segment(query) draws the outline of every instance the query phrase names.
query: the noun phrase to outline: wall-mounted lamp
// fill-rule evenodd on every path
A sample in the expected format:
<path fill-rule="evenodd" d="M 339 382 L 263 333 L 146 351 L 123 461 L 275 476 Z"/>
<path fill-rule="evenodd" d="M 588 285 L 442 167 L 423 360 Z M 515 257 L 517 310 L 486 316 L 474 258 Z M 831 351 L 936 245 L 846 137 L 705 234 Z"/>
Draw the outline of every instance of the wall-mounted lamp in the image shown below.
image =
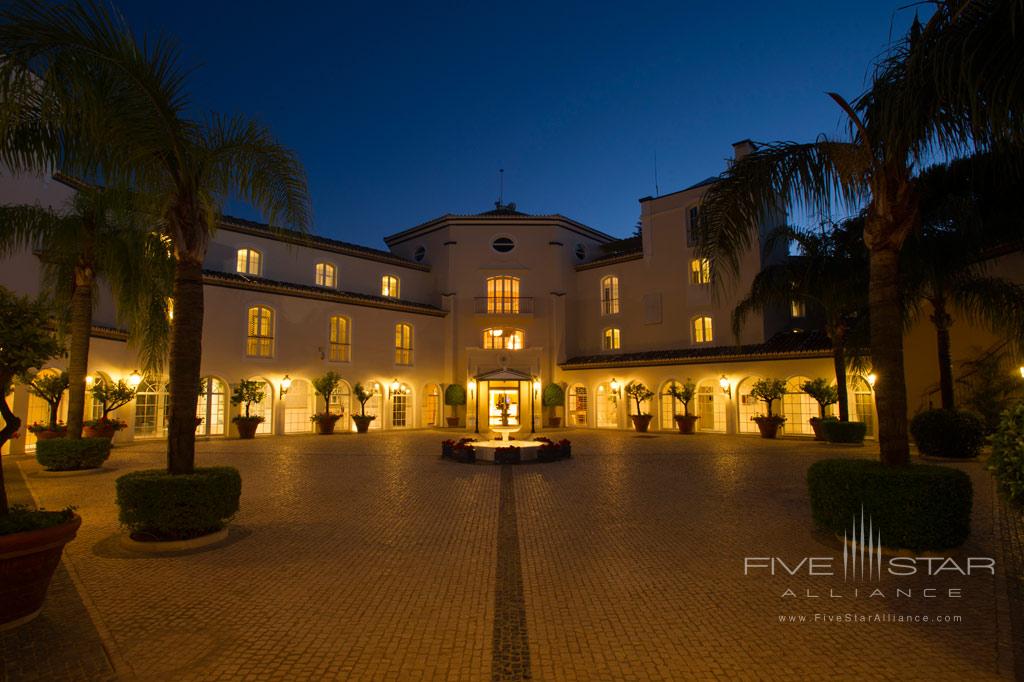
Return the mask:
<path fill-rule="evenodd" d="M 612 392 L 617 395 L 620 387 L 619 382 L 613 377 L 610 383 L 610 387 Z"/>
<path fill-rule="evenodd" d="M 1024 378 L 1024 366 L 1021 366 L 1019 369 L 1020 373 L 1022 378 Z"/>
<path fill-rule="evenodd" d="M 540 379 L 535 377 L 533 383 L 533 387 L 536 392 L 540 392 L 541 388 L 541 381 Z"/>
<path fill-rule="evenodd" d="M 292 381 L 290 377 L 286 374 L 280 383 L 280 397 L 284 398 L 292 385 Z"/>
<path fill-rule="evenodd" d="M 727 395 L 731 400 L 731 384 L 727 377 L 723 374 L 719 381 L 719 385 L 723 393 Z"/>
<path fill-rule="evenodd" d="M 872 372 L 867 375 L 866 379 L 869 386 L 873 389 L 876 383 L 877 379 L 877 375 Z"/>
<path fill-rule="evenodd" d="M 467 383 L 471 398 L 475 397 L 475 394 L 477 386 L 477 382 L 475 378 L 470 378 Z"/>
<path fill-rule="evenodd" d="M 127 380 L 128 384 L 133 388 L 137 388 L 141 384 L 142 376 L 138 370 L 134 370 L 128 375 Z"/>
<path fill-rule="evenodd" d="M 95 379 L 96 378 L 91 375 L 87 375 L 85 378 L 85 382 L 87 387 L 91 387 L 95 384 Z"/>
<path fill-rule="evenodd" d="M 390 384 L 389 388 L 392 395 L 398 394 L 401 384 L 396 377 Z"/>

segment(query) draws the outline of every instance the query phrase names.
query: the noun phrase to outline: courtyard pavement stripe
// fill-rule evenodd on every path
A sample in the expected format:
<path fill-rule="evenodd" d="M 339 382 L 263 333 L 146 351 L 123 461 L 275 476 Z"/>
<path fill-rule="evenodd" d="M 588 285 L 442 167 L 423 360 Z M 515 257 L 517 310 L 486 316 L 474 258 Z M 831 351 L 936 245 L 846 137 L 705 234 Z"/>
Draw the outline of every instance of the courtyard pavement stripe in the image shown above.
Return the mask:
<path fill-rule="evenodd" d="M 519 543 L 514 484 L 514 466 L 501 465 L 497 551 L 493 640 L 492 679 L 496 681 L 531 679 L 530 657 Z"/>

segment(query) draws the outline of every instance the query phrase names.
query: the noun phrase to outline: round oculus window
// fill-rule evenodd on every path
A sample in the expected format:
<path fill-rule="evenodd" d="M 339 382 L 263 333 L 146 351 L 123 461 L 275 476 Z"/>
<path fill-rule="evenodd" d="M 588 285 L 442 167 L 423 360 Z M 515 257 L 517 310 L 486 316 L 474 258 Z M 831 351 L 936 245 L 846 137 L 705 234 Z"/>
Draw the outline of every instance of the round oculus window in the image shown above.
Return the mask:
<path fill-rule="evenodd" d="M 422 262 L 426 254 L 426 250 L 424 246 L 419 246 L 414 253 L 414 259 L 418 262 Z"/>
<path fill-rule="evenodd" d="M 491 245 L 493 250 L 500 253 L 507 253 L 511 251 L 515 248 L 515 243 L 510 237 L 498 237 L 493 240 Z"/>

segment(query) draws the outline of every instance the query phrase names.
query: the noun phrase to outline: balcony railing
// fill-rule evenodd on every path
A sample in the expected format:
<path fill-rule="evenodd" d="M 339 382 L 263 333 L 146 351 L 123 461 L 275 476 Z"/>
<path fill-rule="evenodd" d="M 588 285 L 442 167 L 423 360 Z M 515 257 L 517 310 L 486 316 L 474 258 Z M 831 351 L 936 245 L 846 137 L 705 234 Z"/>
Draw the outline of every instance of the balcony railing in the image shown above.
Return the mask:
<path fill-rule="evenodd" d="M 474 301 L 476 314 L 505 315 L 534 314 L 533 297 L 476 297 Z"/>

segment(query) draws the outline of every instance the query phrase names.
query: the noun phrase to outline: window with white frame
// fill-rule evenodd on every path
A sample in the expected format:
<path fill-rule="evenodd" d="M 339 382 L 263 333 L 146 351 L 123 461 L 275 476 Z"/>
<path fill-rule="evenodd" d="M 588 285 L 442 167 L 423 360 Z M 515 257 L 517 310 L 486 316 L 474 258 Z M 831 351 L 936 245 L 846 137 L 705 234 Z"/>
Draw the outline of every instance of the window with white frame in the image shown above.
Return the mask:
<path fill-rule="evenodd" d="M 329 360 L 332 362 L 349 362 L 351 357 L 350 352 L 350 322 L 348 318 L 343 316 L 332 316 L 329 321 Z"/>
<path fill-rule="evenodd" d="M 247 340 L 246 356 L 267 358 L 272 357 L 274 352 L 274 312 L 267 306 L 258 305 L 249 307 L 248 311 Z"/>
<path fill-rule="evenodd" d="M 237 251 L 236 258 L 236 272 L 240 274 L 259 276 L 262 272 L 262 254 L 258 251 L 248 248 L 242 248 Z"/>
<path fill-rule="evenodd" d="M 395 364 L 400 365 L 412 365 L 412 326 L 405 323 L 398 323 L 395 327 Z"/>
<path fill-rule="evenodd" d="M 609 328 L 604 330 L 602 340 L 602 346 L 603 350 L 616 350 L 620 348 L 620 329 L 616 328 Z"/>
<path fill-rule="evenodd" d="M 381 295 L 386 297 L 399 298 L 400 296 L 400 281 L 398 277 L 391 275 L 384 275 L 382 278 Z"/>
<path fill-rule="evenodd" d="M 708 343 L 713 341 L 712 317 L 707 316 L 701 316 L 693 319 L 692 326 L 693 339 L 694 343 Z"/>
<path fill-rule="evenodd" d="M 507 328 L 489 328 L 484 330 L 483 335 L 482 347 L 485 349 L 494 349 L 517 350 L 524 348 L 524 330 Z"/>
<path fill-rule="evenodd" d="M 606 276 L 601 281 L 601 315 L 618 314 L 620 309 L 619 302 L 619 281 L 617 276 Z"/>
<path fill-rule="evenodd" d="M 335 288 L 337 285 L 337 276 L 336 267 L 330 263 L 317 263 L 315 267 L 315 282 L 317 286 L 328 288 Z"/>

